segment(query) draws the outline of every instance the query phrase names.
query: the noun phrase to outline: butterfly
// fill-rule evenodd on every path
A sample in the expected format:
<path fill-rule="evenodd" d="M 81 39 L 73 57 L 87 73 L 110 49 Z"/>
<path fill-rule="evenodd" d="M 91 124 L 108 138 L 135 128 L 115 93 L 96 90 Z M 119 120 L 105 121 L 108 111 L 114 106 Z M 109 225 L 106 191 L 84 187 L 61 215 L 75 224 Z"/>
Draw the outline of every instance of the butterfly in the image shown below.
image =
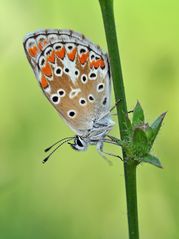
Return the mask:
<path fill-rule="evenodd" d="M 23 44 L 27 58 L 34 72 L 41 89 L 46 97 L 71 129 L 76 133 L 76 137 L 68 137 L 57 142 L 45 150 L 48 151 L 53 146 L 60 143 L 56 149 L 43 161 L 46 162 L 51 154 L 64 143 L 68 142 L 72 148 L 78 151 L 83 151 L 87 149 L 89 145 L 96 145 L 97 151 L 104 157 L 103 142 L 115 143 L 106 138 L 109 131 L 114 127 L 114 122 L 111 117 L 110 103 L 111 99 L 111 78 L 109 61 L 107 54 L 103 53 L 99 46 L 96 45 L 91 42 L 81 34 L 70 30 L 41 30 L 33 33 L 28 33 L 25 37 Z M 73 139 L 73 143 L 69 142 Z"/>

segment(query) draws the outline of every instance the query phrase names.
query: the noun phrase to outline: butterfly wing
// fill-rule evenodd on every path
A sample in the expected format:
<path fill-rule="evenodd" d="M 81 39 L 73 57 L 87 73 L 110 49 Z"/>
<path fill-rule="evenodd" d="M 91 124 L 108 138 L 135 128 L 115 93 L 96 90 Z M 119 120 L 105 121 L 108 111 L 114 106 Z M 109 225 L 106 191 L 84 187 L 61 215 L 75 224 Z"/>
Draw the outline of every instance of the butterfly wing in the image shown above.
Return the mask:
<path fill-rule="evenodd" d="M 39 31 L 26 35 L 24 42 L 24 47 L 27 57 L 39 83 L 41 88 L 45 95 L 59 113 L 67 123 L 77 134 L 81 135 L 88 130 L 92 129 L 94 120 L 97 120 L 102 117 L 105 113 L 109 111 L 110 105 L 110 93 L 111 89 L 110 72 L 107 55 L 103 54 L 100 48 L 93 44 L 82 35 L 78 33 L 67 30 L 45 30 L 43 31 Z"/>

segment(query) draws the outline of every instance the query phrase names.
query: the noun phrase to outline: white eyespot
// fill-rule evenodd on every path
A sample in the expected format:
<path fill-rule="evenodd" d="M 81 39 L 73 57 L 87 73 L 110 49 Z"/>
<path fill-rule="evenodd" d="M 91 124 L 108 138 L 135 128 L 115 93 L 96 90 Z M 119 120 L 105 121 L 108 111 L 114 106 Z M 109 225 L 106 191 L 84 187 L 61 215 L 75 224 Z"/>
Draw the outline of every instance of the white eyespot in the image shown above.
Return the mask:
<path fill-rule="evenodd" d="M 76 44 L 71 43 L 67 43 L 65 46 L 66 49 L 68 53 L 72 51 L 74 49 L 75 45 Z"/>
<path fill-rule="evenodd" d="M 78 77 L 80 73 L 78 69 L 75 69 L 75 76 Z"/>
<path fill-rule="evenodd" d="M 87 102 L 85 98 L 80 98 L 79 101 L 80 105 L 83 106 L 87 105 Z"/>
<path fill-rule="evenodd" d="M 88 51 L 87 47 L 82 46 L 78 46 L 78 55 L 81 55 L 87 52 Z"/>
<path fill-rule="evenodd" d="M 101 56 L 96 56 L 95 59 L 96 61 L 102 58 L 99 57 Z"/>
<path fill-rule="evenodd" d="M 76 111 L 74 110 L 69 110 L 67 113 L 67 114 L 70 118 L 74 118 L 76 115 Z"/>
<path fill-rule="evenodd" d="M 86 84 L 88 80 L 87 76 L 85 75 L 87 74 L 82 74 L 81 77 L 81 82 L 84 84 Z"/>
<path fill-rule="evenodd" d="M 93 61 L 95 59 L 95 55 L 93 51 L 91 51 L 90 54 L 90 61 Z"/>
<path fill-rule="evenodd" d="M 107 97 L 105 96 L 102 101 L 102 105 L 105 106 L 107 103 Z"/>
<path fill-rule="evenodd" d="M 70 71 L 69 68 L 65 67 L 67 68 L 64 68 L 64 72 L 67 74 L 69 74 Z"/>
<path fill-rule="evenodd" d="M 90 72 L 92 73 L 89 73 L 89 79 L 92 80 L 96 80 L 97 76 L 98 75 L 94 72 Z"/>
<path fill-rule="evenodd" d="M 57 92 L 60 97 L 64 97 L 66 94 L 65 90 L 63 89 L 59 89 Z"/>
<path fill-rule="evenodd" d="M 39 64 L 40 68 L 45 66 L 46 61 L 44 56 L 41 56 L 39 60 Z"/>
<path fill-rule="evenodd" d="M 53 45 L 53 49 L 56 51 L 60 50 L 63 46 L 63 44 L 61 43 L 57 43 Z"/>
<path fill-rule="evenodd" d="M 44 53 L 45 56 L 49 56 L 50 55 L 52 51 L 52 47 L 47 47 Z"/>
<path fill-rule="evenodd" d="M 81 89 L 79 88 L 75 89 L 72 89 L 70 93 L 69 94 L 69 98 L 72 99 L 76 96 L 81 92 Z"/>
<path fill-rule="evenodd" d="M 57 104 L 59 104 L 60 100 L 60 98 L 57 94 L 53 94 L 52 96 L 51 94 L 51 98 L 50 96 L 52 103 Z"/>
<path fill-rule="evenodd" d="M 95 100 L 95 99 L 93 95 L 91 94 L 89 96 L 88 94 L 88 99 L 92 104 Z"/>
<path fill-rule="evenodd" d="M 102 92 L 104 89 L 104 83 L 99 83 L 97 86 L 97 92 Z"/>
<path fill-rule="evenodd" d="M 58 66 L 56 68 L 55 66 L 54 73 L 55 75 L 59 77 L 60 76 L 62 76 L 62 72 L 63 74 L 62 69 L 62 68 Z"/>

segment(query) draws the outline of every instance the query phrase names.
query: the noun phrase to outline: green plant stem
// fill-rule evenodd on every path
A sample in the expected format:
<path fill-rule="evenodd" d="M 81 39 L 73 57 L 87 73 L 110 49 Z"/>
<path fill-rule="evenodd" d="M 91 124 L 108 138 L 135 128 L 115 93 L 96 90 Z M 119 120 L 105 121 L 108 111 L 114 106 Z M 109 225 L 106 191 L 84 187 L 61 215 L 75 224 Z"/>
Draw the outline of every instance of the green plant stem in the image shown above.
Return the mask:
<path fill-rule="evenodd" d="M 126 120 L 127 110 L 127 106 L 123 81 L 121 65 L 118 47 L 116 32 L 114 17 L 113 8 L 113 0 L 99 0 L 99 2 L 101 7 L 107 42 L 109 55 L 112 74 L 114 90 L 116 102 L 121 98 L 121 102 L 118 104 L 117 108 L 119 127 L 121 138 L 123 140 L 128 139 L 128 134 Z M 137 202 L 136 179 L 136 169 L 137 165 L 135 161 L 128 159 L 126 154 L 123 149 L 124 168 L 125 182 L 126 191 L 127 207 L 128 220 L 129 230 L 129 239 L 139 239 L 138 222 Z"/>

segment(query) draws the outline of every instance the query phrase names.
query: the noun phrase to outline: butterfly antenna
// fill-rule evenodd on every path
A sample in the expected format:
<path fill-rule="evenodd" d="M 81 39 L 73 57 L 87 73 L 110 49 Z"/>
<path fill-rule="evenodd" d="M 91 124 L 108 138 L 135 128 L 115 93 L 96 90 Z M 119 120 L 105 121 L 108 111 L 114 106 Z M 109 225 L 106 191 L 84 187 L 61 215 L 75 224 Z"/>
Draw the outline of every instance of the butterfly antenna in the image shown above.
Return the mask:
<path fill-rule="evenodd" d="M 46 152 L 47 152 L 53 147 L 57 144 L 65 140 L 70 139 L 68 140 L 75 138 L 73 137 L 68 137 L 64 138 L 60 140 L 59 140 L 47 148 L 43 150 L 45 151 Z"/>
<path fill-rule="evenodd" d="M 54 154 L 56 150 L 60 147 L 65 143 L 66 143 L 75 137 L 69 137 L 64 139 L 62 139 L 66 141 L 64 141 L 57 146 L 46 158 L 42 161 L 42 163 L 46 163 L 52 154 Z M 58 141 L 61 142 L 62 140 Z"/>

